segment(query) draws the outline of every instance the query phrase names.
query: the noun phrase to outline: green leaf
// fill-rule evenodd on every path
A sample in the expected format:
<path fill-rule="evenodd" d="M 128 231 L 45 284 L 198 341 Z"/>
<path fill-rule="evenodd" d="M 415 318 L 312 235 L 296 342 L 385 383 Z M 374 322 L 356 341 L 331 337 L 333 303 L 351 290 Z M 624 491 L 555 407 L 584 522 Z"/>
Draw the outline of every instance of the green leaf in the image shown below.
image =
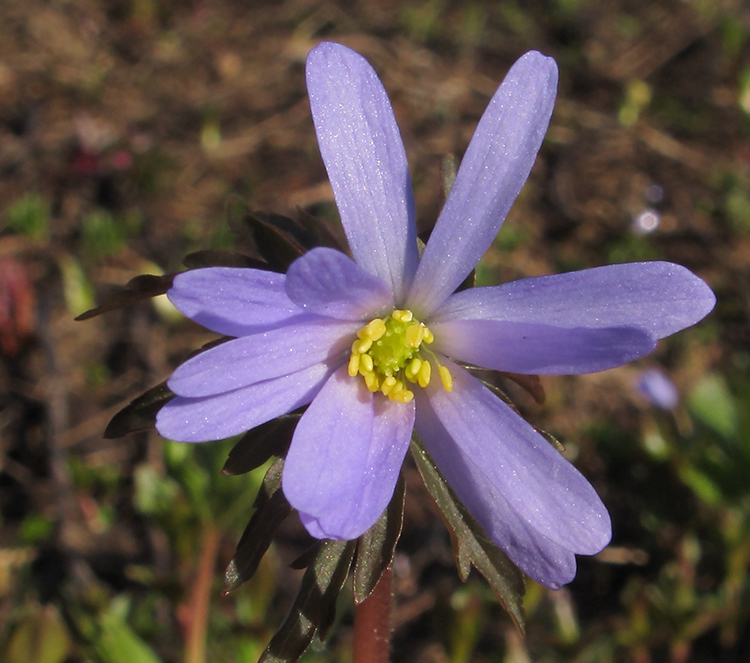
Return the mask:
<path fill-rule="evenodd" d="M 463 581 L 467 580 L 471 564 L 482 574 L 489 583 L 502 606 L 507 611 L 521 633 L 525 633 L 525 618 L 523 606 L 525 587 L 522 573 L 498 547 L 489 539 L 480 526 L 456 497 L 432 460 L 416 437 L 412 441 L 411 451 L 427 489 L 441 511 L 450 530 L 459 575 Z"/>
<path fill-rule="evenodd" d="M 735 437 L 739 424 L 739 416 L 735 401 L 723 377 L 717 374 L 709 374 L 702 378 L 689 394 L 688 405 L 691 412 L 706 425 L 722 436 L 730 439 Z"/>
<path fill-rule="evenodd" d="M 45 606 L 36 606 L 31 614 L 27 615 L 18 625 L 13 632 L 6 650 L 7 663 L 60 663 L 66 659 L 70 652 L 71 643 L 69 635 L 56 609 L 50 605 Z"/>
<path fill-rule="evenodd" d="M 127 623 L 122 612 L 122 603 L 116 599 L 107 611 L 100 618 L 98 636 L 93 644 L 95 650 L 103 663 L 162 663 L 160 659 L 150 646 L 139 637 Z"/>
<path fill-rule="evenodd" d="M 299 593 L 286 620 L 271 640 L 259 663 L 293 663 L 301 657 L 319 630 L 324 635 L 334 619 L 336 600 L 347 578 L 356 547 L 356 542 L 325 540 L 321 544 L 313 561 L 304 575 Z"/>
<path fill-rule="evenodd" d="M 166 293 L 171 286 L 175 274 L 169 274 L 161 276 L 148 274 L 135 277 L 128 282 L 123 290 L 113 295 L 98 307 L 87 311 L 75 318 L 78 321 L 86 320 L 110 311 L 124 307 L 145 299 L 152 298 Z"/>
<path fill-rule="evenodd" d="M 384 571 L 390 566 L 402 528 L 405 496 L 405 483 L 402 474 L 397 484 L 393 497 L 386 510 L 375 524 L 359 539 L 356 560 L 353 573 L 353 588 L 355 604 L 360 604 L 372 593 L 379 581 Z"/>
<path fill-rule="evenodd" d="M 107 439 L 119 438 L 129 433 L 148 429 L 154 426 L 156 415 L 161 408 L 175 396 L 163 382 L 147 391 L 135 399 L 127 406 L 118 412 L 112 419 L 105 430 L 103 436 Z"/>
<path fill-rule="evenodd" d="M 256 427 L 244 434 L 231 450 L 222 471 L 223 474 L 232 476 L 249 472 L 259 467 L 269 460 L 272 456 L 283 457 L 288 449 L 293 434 L 300 416 L 299 412 L 282 416 Z"/>
<path fill-rule="evenodd" d="M 250 578 L 256 571 L 261 560 L 271 543 L 278 527 L 291 511 L 291 507 L 284 496 L 280 486 L 284 460 L 278 459 L 269 469 L 265 476 L 261 487 L 254 503 L 255 511 L 240 539 L 234 556 L 225 572 L 225 594 L 235 590 Z"/>

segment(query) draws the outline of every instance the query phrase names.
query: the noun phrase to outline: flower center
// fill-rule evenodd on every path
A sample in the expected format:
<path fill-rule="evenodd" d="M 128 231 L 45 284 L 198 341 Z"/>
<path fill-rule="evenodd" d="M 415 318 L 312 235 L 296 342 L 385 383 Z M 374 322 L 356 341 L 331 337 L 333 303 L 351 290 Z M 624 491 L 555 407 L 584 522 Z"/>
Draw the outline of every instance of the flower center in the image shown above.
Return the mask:
<path fill-rule="evenodd" d="M 433 363 L 437 367 L 443 387 L 450 392 L 452 388 L 452 376 L 447 368 L 439 364 L 435 354 L 425 347 L 434 342 L 434 337 L 426 325 L 415 319 L 410 310 L 394 310 L 389 316 L 372 320 L 358 331 L 356 340 L 352 345 L 348 368 L 351 378 L 361 374 L 370 392 L 379 391 L 393 401 L 407 403 L 414 399 L 414 394 L 407 386 L 407 381 L 425 387 L 430 383 Z"/>

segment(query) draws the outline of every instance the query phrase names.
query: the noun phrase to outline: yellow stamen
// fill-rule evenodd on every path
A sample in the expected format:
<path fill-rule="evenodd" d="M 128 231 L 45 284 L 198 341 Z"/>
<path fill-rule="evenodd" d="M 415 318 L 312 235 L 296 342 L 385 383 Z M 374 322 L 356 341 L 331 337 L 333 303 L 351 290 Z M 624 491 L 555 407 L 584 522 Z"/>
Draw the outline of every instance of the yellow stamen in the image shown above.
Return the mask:
<path fill-rule="evenodd" d="M 391 315 L 393 319 L 405 323 L 411 322 L 413 318 L 413 313 L 408 310 L 397 310 L 399 309 L 393 311 Z"/>
<path fill-rule="evenodd" d="M 381 319 L 375 318 L 359 331 L 357 335 L 360 339 L 369 339 L 372 341 L 377 341 L 385 334 L 386 330 L 385 322 Z"/>
<path fill-rule="evenodd" d="M 427 387 L 429 385 L 431 377 L 431 364 L 427 361 L 423 361 L 421 365 L 417 376 L 419 385 L 423 388 Z"/>
<path fill-rule="evenodd" d="M 379 390 L 379 380 L 377 376 L 373 373 L 368 373 L 363 375 L 365 383 L 370 392 L 375 392 Z"/>
<path fill-rule="evenodd" d="M 360 364 L 359 369 L 363 374 L 372 373 L 374 368 L 373 360 L 371 356 L 367 354 L 360 354 Z"/>
<path fill-rule="evenodd" d="M 384 379 L 380 389 L 383 394 L 387 396 L 393 391 L 398 382 L 395 377 L 389 376 Z"/>
<path fill-rule="evenodd" d="M 360 340 L 358 339 L 352 343 L 351 352 L 355 354 L 360 354 L 364 353 L 368 351 L 372 345 L 372 340 L 368 339 Z"/>
<path fill-rule="evenodd" d="M 444 366 L 439 366 L 439 373 L 443 387 L 447 392 L 451 392 L 453 388 L 453 381 L 452 376 L 448 368 Z"/>
<path fill-rule="evenodd" d="M 402 403 L 408 403 L 412 401 L 414 397 L 414 393 L 409 390 L 403 389 L 389 395 L 389 398 L 394 401 Z"/>
<path fill-rule="evenodd" d="M 419 348 L 425 336 L 426 327 L 420 324 L 412 324 L 406 329 L 405 336 L 406 346 L 413 348 Z"/>
<path fill-rule="evenodd" d="M 404 371 L 405 375 L 410 381 L 414 382 L 416 381 L 416 377 L 422 364 L 422 360 L 418 358 L 414 358 L 407 366 Z"/>
<path fill-rule="evenodd" d="M 375 318 L 358 330 L 357 337 L 352 343 L 347 370 L 352 378 L 360 374 L 371 393 L 379 391 L 391 401 L 403 403 L 412 402 L 415 393 L 407 387 L 407 382 L 415 383 L 423 388 L 430 385 L 433 361 L 440 374 L 440 378 L 444 388 L 449 392 L 452 388 L 452 377 L 449 371 L 441 366 L 436 356 L 423 345 L 434 342 L 434 334 L 408 310 L 396 309 L 384 318 Z M 431 361 L 426 361 L 425 352 L 430 356 Z"/>

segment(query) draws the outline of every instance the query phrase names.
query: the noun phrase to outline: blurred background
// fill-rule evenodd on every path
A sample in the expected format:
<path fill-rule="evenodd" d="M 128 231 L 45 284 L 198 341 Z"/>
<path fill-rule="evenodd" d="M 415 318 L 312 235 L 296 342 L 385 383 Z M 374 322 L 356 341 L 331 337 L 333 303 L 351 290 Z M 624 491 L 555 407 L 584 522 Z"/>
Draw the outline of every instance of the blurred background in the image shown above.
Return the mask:
<path fill-rule="evenodd" d="M 558 593 L 527 582 L 527 638 L 521 639 L 478 573 L 462 585 L 454 567 L 448 534 L 410 467 L 405 528 L 395 562 L 394 662 L 744 662 L 750 660 L 750 326 L 750 9 L 744 0 L 370 0 L 366 1 L 2 0 L 0 13 L 0 660 L 10 663 L 255 662 L 286 613 L 301 577 L 287 565 L 311 543 L 294 516 L 289 518 L 255 578 L 223 597 L 222 575 L 248 517 L 262 474 L 219 476 L 230 444 L 182 445 L 165 441 L 152 431 L 106 441 L 101 435 L 112 415 L 144 390 L 164 380 L 179 361 L 213 336 L 177 314 L 162 297 L 80 323 L 72 320 L 139 274 L 178 272 L 183 254 L 206 248 L 243 250 L 225 222 L 229 197 L 242 197 L 252 208 L 292 215 L 297 205 L 334 224 L 337 214 L 316 143 L 304 86 L 304 57 L 321 38 L 342 41 L 370 59 L 391 97 L 409 156 L 421 231 L 431 228 L 442 204 L 440 169 L 444 153 L 462 154 L 487 101 L 514 60 L 531 48 L 556 57 L 562 75 L 556 111 L 534 170 L 477 275 L 482 285 L 626 261 L 661 259 L 682 263 L 709 282 L 719 297 L 716 310 L 701 324 L 661 343 L 651 356 L 625 367 L 590 376 L 542 378 L 548 400 L 541 406 L 511 383 L 506 387 L 527 419 L 563 441 L 569 457 L 594 484 L 614 517 L 614 542 L 596 558 L 580 558 L 578 578 Z M 332 637 L 310 649 L 303 661 L 346 661 L 350 659 L 353 609 L 350 590 L 344 589 Z"/>

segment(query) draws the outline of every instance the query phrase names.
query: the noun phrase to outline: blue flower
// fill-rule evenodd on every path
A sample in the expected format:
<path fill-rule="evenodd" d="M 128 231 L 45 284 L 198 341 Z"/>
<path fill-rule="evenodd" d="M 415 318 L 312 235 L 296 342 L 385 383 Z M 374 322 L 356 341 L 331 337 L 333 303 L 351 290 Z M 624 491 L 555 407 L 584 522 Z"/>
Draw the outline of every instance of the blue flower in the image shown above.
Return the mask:
<path fill-rule="evenodd" d="M 218 333 L 237 338 L 186 361 L 167 383 L 177 396 L 159 411 L 156 427 L 164 437 L 191 443 L 230 437 L 304 405 L 309 405 L 296 427 L 284 468 L 282 489 L 310 534 L 317 538 L 354 539 L 371 527 L 389 503 L 414 429 L 454 491 L 490 537 L 527 574 L 544 585 L 558 587 L 575 577 L 575 554 L 596 554 L 610 541 L 611 525 L 607 510 L 587 480 L 524 420 L 460 365 L 529 374 L 575 374 L 605 370 L 650 353 L 661 338 L 696 323 L 712 309 L 716 299 L 708 286 L 685 268 L 665 262 L 623 264 L 455 292 L 491 244 L 531 170 L 552 114 L 558 76 L 555 61 L 532 51 L 516 62 L 488 105 L 464 157 L 452 189 L 421 258 L 418 253 L 413 196 L 405 152 L 388 97 L 375 72 L 361 56 L 337 43 L 321 43 L 309 53 L 305 74 L 316 133 L 353 258 L 328 248 L 315 248 L 294 262 L 285 275 L 251 269 L 209 268 L 177 275 L 168 297 L 186 316 Z"/>

